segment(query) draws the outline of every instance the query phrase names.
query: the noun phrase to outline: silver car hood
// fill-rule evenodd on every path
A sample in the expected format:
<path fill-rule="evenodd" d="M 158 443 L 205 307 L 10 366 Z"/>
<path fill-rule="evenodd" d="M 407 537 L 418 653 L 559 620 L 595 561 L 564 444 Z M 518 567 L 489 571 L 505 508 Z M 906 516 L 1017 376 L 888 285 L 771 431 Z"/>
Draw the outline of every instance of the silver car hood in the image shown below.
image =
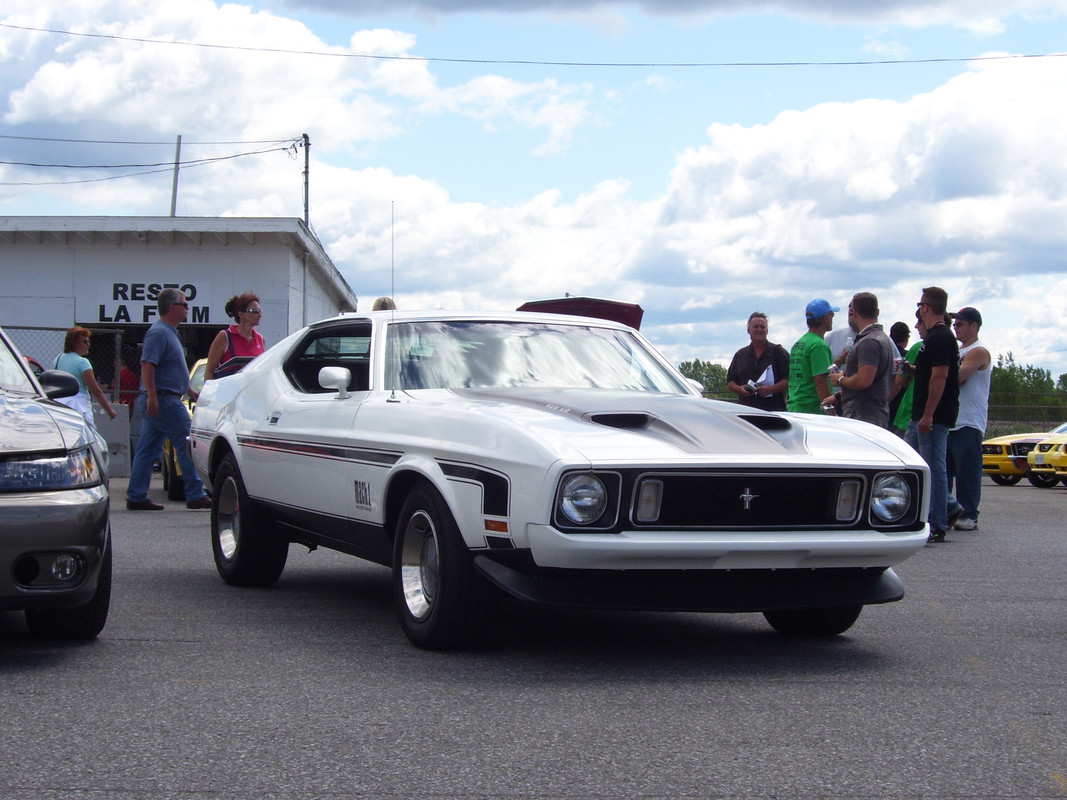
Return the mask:
<path fill-rule="evenodd" d="M 684 396 L 590 390 L 527 389 L 505 390 L 460 389 L 451 391 L 485 413 L 494 416 L 493 408 L 507 416 L 506 406 L 519 413 L 522 427 L 548 439 L 556 439 L 593 460 L 630 448 L 633 458 L 651 450 L 687 457 L 717 457 L 735 460 L 740 456 L 759 461 L 802 458 L 809 464 L 812 456 L 829 463 L 867 462 L 922 463 L 917 454 L 889 432 L 865 423 L 817 416 L 765 412 L 736 404 Z M 604 427 L 618 431 L 618 436 L 604 436 Z M 560 424 L 565 419 L 576 424 Z"/>
<path fill-rule="evenodd" d="M 88 443 L 86 432 L 87 427 L 78 413 L 58 404 L 35 397 L 0 391 L 0 454 L 53 451 L 66 451 Z"/>

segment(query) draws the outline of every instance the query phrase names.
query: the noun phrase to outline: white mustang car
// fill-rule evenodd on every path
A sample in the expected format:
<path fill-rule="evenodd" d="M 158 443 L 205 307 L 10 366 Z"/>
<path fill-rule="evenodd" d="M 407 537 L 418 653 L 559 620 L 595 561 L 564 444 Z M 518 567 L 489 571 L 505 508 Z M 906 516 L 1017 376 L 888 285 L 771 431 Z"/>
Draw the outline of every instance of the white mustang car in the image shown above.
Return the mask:
<path fill-rule="evenodd" d="M 917 453 L 889 432 L 851 420 L 763 412 L 736 404 L 707 400 L 635 331 L 618 323 L 576 317 L 512 312 L 492 315 L 391 312 L 345 315 L 314 324 L 282 340 L 236 375 L 207 383 L 194 412 L 191 441 L 193 461 L 215 496 L 210 522 L 215 563 L 230 585 L 270 586 L 283 571 L 290 542 L 326 547 L 391 566 L 402 630 L 419 647 L 441 649 L 465 645 L 485 629 L 501 591 L 534 603 L 619 609 L 761 612 L 775 629 L 786 634 L 824 636 L 842 633 L 854 623 L 864 605 L 899 600 L 904 588 L 891 567 L 921 549 L 927 541 L 928 470 Z"/>

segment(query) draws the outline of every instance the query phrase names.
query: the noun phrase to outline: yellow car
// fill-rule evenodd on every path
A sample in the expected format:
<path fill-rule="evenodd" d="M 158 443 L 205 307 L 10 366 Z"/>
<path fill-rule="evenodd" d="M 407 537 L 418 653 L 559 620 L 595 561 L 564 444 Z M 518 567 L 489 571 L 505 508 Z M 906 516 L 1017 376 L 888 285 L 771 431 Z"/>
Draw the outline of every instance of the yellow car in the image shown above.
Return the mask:
<path fill-rule="evenodd" d="M 162 464 L 162 470 L 163 487 L 169 500 L 180 501 L 185 499 L 185 495 L 181 469 L 173 446 L 168 439 L 164 444 Z M 199 393 L 205 381 L 207 358 L 202 358 L 195 362 L 190 372 L 190 388 Z M 182 398 L 191 415 L 195 403 L 187 395 Z"/>
<path fill-rule="evenodd" d="M 1030 475 L 1038 477 L 1044 482 L 1033 484 L 1048 488 L 1054 486 L 1062 480 L 1067 484 L 1067 432 L 1053 435 L 1044 439 L 1037 444 L 1027 457 L 1030 468 Z"/>
<path fill-rule="evenodd" d="M 987 439 L 982 443 L 983 465 L 983 472 L 999 485 L 1015 485 L 1025 476 L 1033 485 L 1045 488 L 1048 484 L 1047 478 L 1041 474 L 1031 475 L 1027 456 L 1037 444 L 1052 435 L 1067 432 L 1067 423 L 1063 423 L 1051 431 L 1044 433 L 1029 433 L 1008 435 Z"/>

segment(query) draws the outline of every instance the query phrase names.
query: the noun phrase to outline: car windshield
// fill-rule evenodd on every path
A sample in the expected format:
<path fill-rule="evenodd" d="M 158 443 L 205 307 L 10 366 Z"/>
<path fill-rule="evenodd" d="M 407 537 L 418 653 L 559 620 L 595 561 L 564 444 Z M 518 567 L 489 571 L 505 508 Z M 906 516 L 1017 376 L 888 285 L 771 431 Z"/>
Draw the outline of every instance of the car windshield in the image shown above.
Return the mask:
<path fill-rule="evenodd" d="M 24 393 L 33 393 L 37 391 L 31 382 L 19 358 L 7 345 L 4 341 L 0 339 L 0 386 L 3 390 Z"/>
<path fill-rule="evenodd" d="M 498 322 L 434 321 L 391 324 L 389 331 L 385 387 L 404 390 L 454 388 L 588 388 L 681 394 L 687 392 L 680 378 L 662 364 L 641 340 L 626 331 L 590 326 Z"/>

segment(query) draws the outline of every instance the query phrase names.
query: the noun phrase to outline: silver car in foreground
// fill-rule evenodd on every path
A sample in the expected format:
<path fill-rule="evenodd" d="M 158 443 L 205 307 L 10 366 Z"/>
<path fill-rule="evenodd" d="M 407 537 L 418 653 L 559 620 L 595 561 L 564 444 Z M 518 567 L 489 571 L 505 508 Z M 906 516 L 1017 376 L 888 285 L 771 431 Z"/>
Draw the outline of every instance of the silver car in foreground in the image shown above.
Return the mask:
<path fill-rule="evenodd" d="M 191 446 L 195 467 L 213 488 L 212 547 L 220 576 L 233 585 L 272 585 L 284 569 L 289 542 L 330 548 L 391 566 L 402 629 L 418 647 L 446 648 L 464 645 L 483 633 L 501 592 L 525 601 L 563 606 L 761 613 L 781 633 L 832 636 L 850 628 L 864 605 L 899 600 L 904 588 L 891 567 L 925 546 L 929 472 L 917 454 L 894 435 L 865 423 L 813 416 L 763 413 L 735 404 L 707 400 L 637 332 L 619 323 L 585 318 L 513 312 L 491 315 L 378 312 L 346 315 L 311 325 L 275 345 L 235 376 L 207 383 L 194 412 Z"/>
<path fill-rule="evenodd" d="M 5 334 L 0 330 L 0 610 L 24 610 L 30 633 L 41 637 L 83 639 L 97 637 L 107 621 L 111 590 L 112 563 L 106 445 L 80 414 L 47 398 L 71 396 L 79 390 L 76 379 L 65 372 L 46 370 L 36 379 Z"/>

